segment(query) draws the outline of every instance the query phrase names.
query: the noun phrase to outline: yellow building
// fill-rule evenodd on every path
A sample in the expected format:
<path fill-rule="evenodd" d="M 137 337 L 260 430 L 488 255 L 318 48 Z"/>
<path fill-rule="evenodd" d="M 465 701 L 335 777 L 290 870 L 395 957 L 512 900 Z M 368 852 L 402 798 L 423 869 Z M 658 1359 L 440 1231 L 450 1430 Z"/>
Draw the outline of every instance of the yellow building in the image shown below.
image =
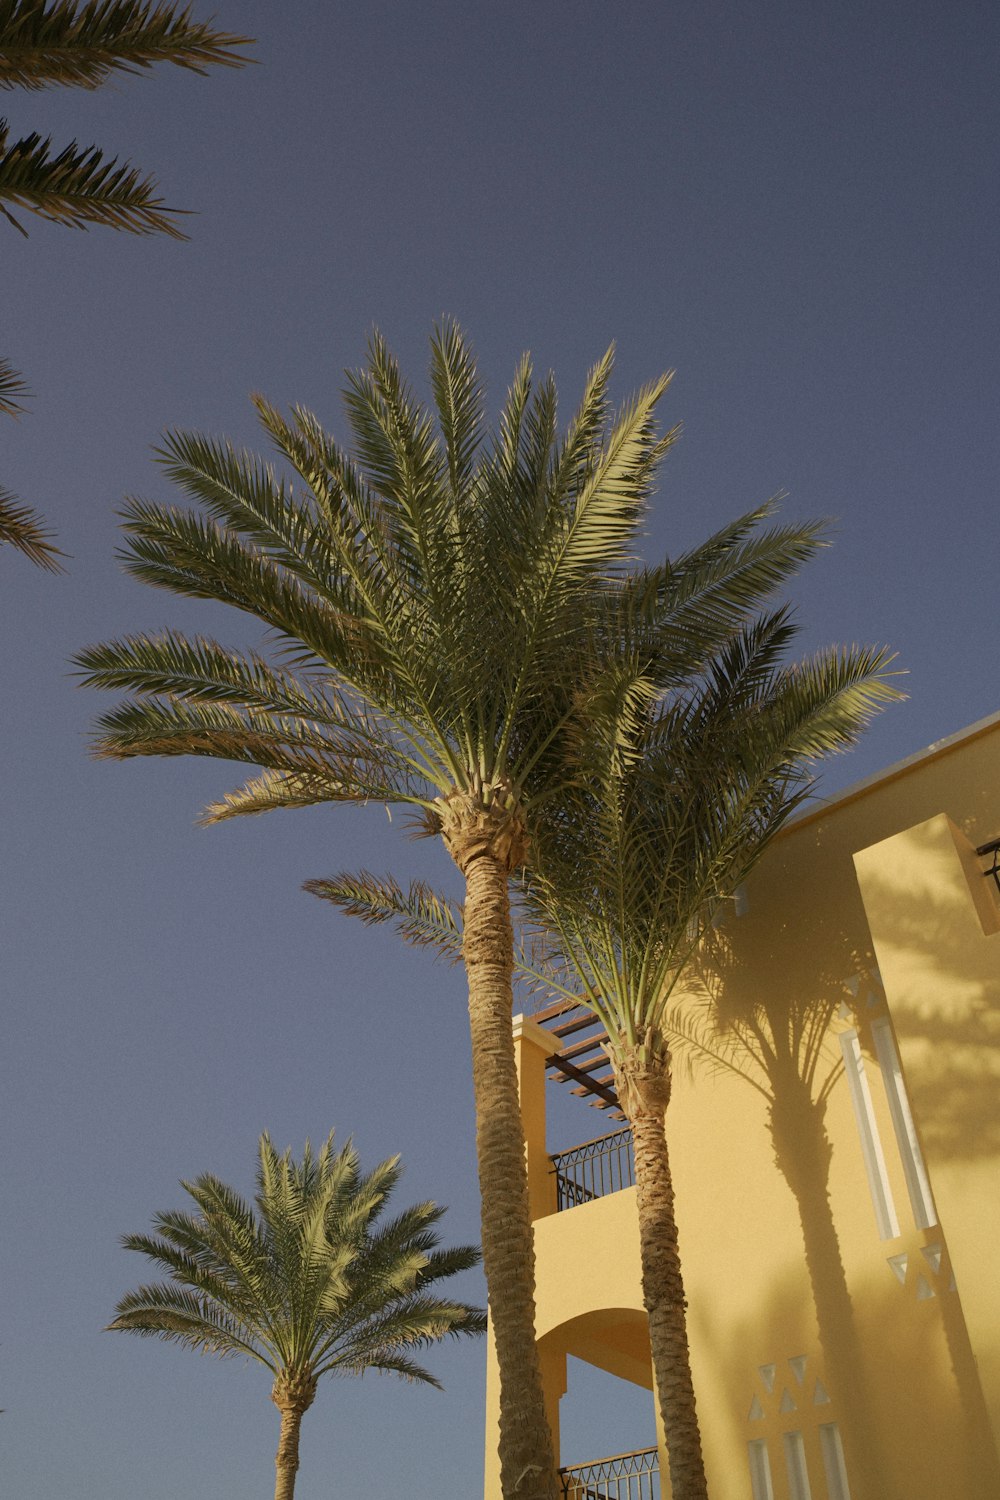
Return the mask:
<path fill-rule="evenodd" d="M 688 993 L 677 1020 L 690 1033 L 676 1050 L 674 1096 L 667 1115 L 695 1383 L 711 1500 L 999 1500 L 1000 1478 L 1000 853 L 1000 721 L 998 714 L 812 809 L 783 831 L 723 924 L 724 981 Z M 615 1102 L 597 1028 L 582 1012 L 553 1009 L 515 1022 L 536 1251 L 537 1335 L 556 1445 L 568 1354 L 651 1392 L 648 1338 L 641 1299 L 636 1211 L 627 1129 L 554 1155 L 546 1133 L 546 1089 L 557 1080 L 613 1115 Z M 670 1493 L 650 1394 L 648 1450 L 594 1465 L 601 1453 L 562 1453 L 567 1495 L 637 1500 Z M 714 1067 L 700 1050 L 713 1002 L 744 1018 Z M 501 1500 L 496 1447 L 497 1389 L 492 1357 L 487 1388 L 486 1500 Z M 790 1015 L 797 1033 L 781 1058 L 766 1050 Z M 757 1048 L 758 1057 L 741 1053 L 740 1035 Z"/>

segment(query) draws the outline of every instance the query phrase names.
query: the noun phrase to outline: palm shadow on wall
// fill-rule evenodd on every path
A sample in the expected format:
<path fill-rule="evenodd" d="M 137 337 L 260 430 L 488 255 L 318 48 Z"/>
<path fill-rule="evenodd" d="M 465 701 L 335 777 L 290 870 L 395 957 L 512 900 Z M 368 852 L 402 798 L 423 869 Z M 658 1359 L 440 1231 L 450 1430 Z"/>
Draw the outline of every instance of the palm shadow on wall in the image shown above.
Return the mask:
<path fill-rule="evenodd" d="M 892 1010 L 897 1032 L 906 1037 L 907 1084 L 927 1154 L 940 1161 L 971 1162 L 1000 1157 L 1000 1114 L 996 1107 L 1000 1076 L 1000 911 L 990 912 L 992 901 L 975 902 L 974 893 L 955 882 L 955 851 L 935 821 L 909 829 L 897 839 L 893 862 L 865 872 L 866 901 L 877 908 L 879 942 L 892 966 Z M 984 870 L 966 868 L 967 880 L 983 881 L 983 894 L 990 898 Z M 989 913 L 984 920 L 976 915 L 977 903 Z M 987 924 L 991 915 L 996 925 L 991 935 Z"/>
<path fill-rule="evenodd" d="M 997 1491 L 978 1454 L 959 1442 L 939 1442 L 936 1435 L 962 1429 L 963 1399 L 941 1354 L 932 1310 L 937 1302 L 916 1303 L 912 1279 L 905 1287 L 889 1277 L 883 1287 L 870 1290 L 872 1318 L 891 1345 L 898 1377 L 891 1387 L 880 1390 L 872 1415 L 883 1436 L 887 1458 L 877 1500 L 992 1500 Z M 788 1342 L 810 1321 L 799 1284 L 777 1276 L 771 1286 L 763 1289 L 753 1318 L 735 1326 L 712 1325 L 702 1312 L 692 1311 L 696 1337 L 726 1386 L 726 1404 L 733 1413 L 734 1448 L 763 1437 L 768 1446 L 770 1465 L 776 1482 L 784 1471 L 781 1431 L 808 1428 L 842 1417 L 839 1404 L 814 1406 L 811 1362 L 807 1364 L 805 1388 L 801 1398 L 786 1360 L 779 1364 L 771 1401 L 754 1369 L 741 1369 L 731 1356 L 732 1347 L 759 1349 L 762 1360 L 774 1360 L 788 1349 L 805 1350 Z M 845 1435 L 845 1457 L 851 1497 L 855 1500 L 864 1478 L 848 1448 Z M 787 1387 L 796 1395 L 798 1410 L 782 1416 L 775 1411 L 779 1393 Z M 720 1495 L 741 1497 L 749 1492 L 745 1480 L 733 1482 L 728 1474 Z M 748 1416 L 755 1394 L 767 1411 L 758 1422 Z M 819 1474 L 811 1474 L 814 1495 L 825 1494 Z"/>
<path fill-rule="evenodd" d="M 818 922 L 806 945 L 800 933 L 775 935 L 750 919 L 730 917 L 707 937 L 689 978 L 689 989 L 671 1014 L 676 1055 L 685 1056 L 692 1068 L 735 1075 L 765 1098 L 768 1130 L 775 1163 L 796 1200 L 819 1337 L 831 1390 L 844 1418 L 844 1441 L 852 1471 L 860 1476 L 854 1492 L 880 1500 L 884 1492 L 861 1346 L 829 1194 L 833 1147 L 825 1124 L 829 1098 L 843 1072 L 843 1061 L 830 1027 L 843 1006 L 853 1009 L 856 997 L 877 974 L 873 954 L 834 923 Z"/>

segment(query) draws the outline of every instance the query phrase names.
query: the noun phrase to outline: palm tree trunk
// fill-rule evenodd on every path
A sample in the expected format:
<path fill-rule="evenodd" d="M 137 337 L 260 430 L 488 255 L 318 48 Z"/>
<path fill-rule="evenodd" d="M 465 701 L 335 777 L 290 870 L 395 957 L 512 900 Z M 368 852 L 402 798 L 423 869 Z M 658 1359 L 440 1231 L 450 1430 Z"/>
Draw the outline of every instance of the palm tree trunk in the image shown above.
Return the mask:
<path fill-rule="evenodd" d="M 299 1465 L 299 1434 L 303 1412 L 298 1406 L 286 1406 L 281 1409 L 281 1426 L 279 1442 L 275 1461 L 276 1467 L 275 1500 L 293 1500 L 296 1476 Z"/>
<path fill-rule="evenodd" d="M 865 1368 L 829 1196 L 829 1177 L 832 1148 L 824 1123 L 822 1106 L 813 1101 L 805 1085 L 800 1086 L 798 1101 L 790 1091 L 772 1099 L 769 1114 L 775 1162 L 790 1187 L 797 1204 L 820 1341 L 833 1401 L 844 1417 L 843 1442 L 854 1500 L 879 1500 L 883 1490 L 878 1453 L 866 1391 Z"/>
<path fill-rule="evenodd" d="M 299 1462 L 299 1435 L 302 1417 L 313 1401 L 316 1391 L 316 1378 L 309 1372 L 282 1370 L 275 1378 L 270 1397 L 281 1413 L 281 1425 L 279 1443 L 275 1460 L 276 1469 L 275 1500 L 293 1500 L 295 1483 Z"/>
<path fill-rule="evenodd" d="M 686 1305 L 678 1247 L 673 1186 L 665 1128 L 665 1113 L 670 1094 L 669 1054 L 644 1061 L 627 1055 L 625 1059 L 613 1058 L 618 1097 L 632 1127 L 640 1238 L 643 1299 L 648 1318 L 653 1373 L 667 1447 L 672 1500 L 707 1500 L 707 1488 L 692 1378 L 686 1320 Z"/>
<path fill-rule="evenodd" d="M 559 1489 L 551 1436 L 546 1416 L 540 1363 L 535 1341 L 534 1245 L 529 1213 L 525 1145 L 520 1110 L 512 1032 L 513 937 L 509 901 L 508 876 L 523 854 L 523 829 L 499 808 L 485 808 L 471 799 L 454 793 L 442 818 L 444 840 L 466 879 L 463 954 L 467 974 L 481 1202 L 482 1253 L 500 1380 L 500 1463 L 503 1500 L 558 1500 Z"/>

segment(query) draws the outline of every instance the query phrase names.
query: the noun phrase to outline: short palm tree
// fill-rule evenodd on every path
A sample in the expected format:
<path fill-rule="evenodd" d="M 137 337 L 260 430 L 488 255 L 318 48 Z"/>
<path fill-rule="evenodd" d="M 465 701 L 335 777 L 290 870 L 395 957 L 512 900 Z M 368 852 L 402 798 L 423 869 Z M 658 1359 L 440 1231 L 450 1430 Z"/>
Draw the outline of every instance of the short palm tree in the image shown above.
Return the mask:
<path fill-rule="evenodd" d="M 634 1145 L 644 1295 L 658 1398 L 668 1445 L 672 1500 L 704 1500 L 707 1492 L 691 1374 L 665 1115 L 671 1091 L 672 997 L 709 924 L 810 789 L 807 761 L 851 744 L 873 709 L 895 694 L 885 679 L 885 653 L 860 650 L 826 652 L 811 662 L 782 666 L 782 657 L 794 630 L 783 608 L 749 625 L 723 647 L 700 677 L 658 700 L 637 675 L 593 718 L 582 775 L 536 824 L 535 857 L 523 889 L 523 911 L 531 940 L 521 949 L 520 972 L 533 985 L 581 1004 L 601 1020 L 619 1101 L 631 1125 Z M 462 914 L 420 885 L 407 892 L 365 876 L 313 883 L 314 891 L 366 920 L 394 920 L 406 936 L 453 953 Z"/>
<path fill-rule="evenodd" d="M 203 74 L 209 66 L 241 67 L 247 58 L 238 51 L 249 39 L 223 33 L 192 17 L 190 6 L 141 0 L 0 0 L 0 88 L 38 90 L 59 85 L 95 90 L 117 73 L 135 73 L 166 62 Z M 161 233 L 185 239 L 176 222 L 177 213 L 162 202 L 155 181 L 126 162 L 106 158 L 97 146 L 80 147 L 75 140 L 53 155 L 49 139 L 35 133 L 11 141 L 7 120 L 0 120 L 0 213 L 17 231 L 27 233 L 11 208 L 79 229 L 100 225 L 139 234 Z M 58 572 L 60 555 L 39 515 L 9 492 L 0 488 L 0 544 L 9 543 L 42 568 Z M 6 361 L 0 360 L 0 412 L 16 414 L 24 385 Z"/>
<path fill-rule="evenodd" d="M 222 1357 L 240 1356 L 260 1362 L 273 1376 L 271 1398 L 282 1414 L 274 1500 L 292 1500 L 299 1461 L 299 1429 L 323 1375 L 361 1375 L 370 1369 L 437 1386 L 439 1382 L 414 1359 L 414 1352 L 452 1335 L 483 1333 L 486 1315 L 479 1309 L 439 1297 L 432 1289 L 440 1281 L 475 1265 L 480 1257 L 474 1246 L 440 1249 L 434 1227 L 445 1211 L 432 1203 L 417 1204 L 387 1222 L 380 1219 L 401 1172 L 397 1156 L 362 1174 L 352 1143 L 334 1152 L 332 1135 L 316 1154 L 307 1143 L 301 1162 L 277 1153 L 266 1132 L 259 1144 L 256 1211 L 229 1186 L 208 1173 L 183 1186 L 194 1201 L 196 1213 L 171 1211 L 154 1217 L 155 1235 L 127 1235 L 122 1242 L 170 1273 L 168 1281 L 140 1287 L 121 1299 L 109 1328 L 162 1339 Z"/>
<path fill-rule="evenodd" d="M 357 452 L 352 458 L 301 408 L 288 420 L 259 398 L 262 425 L 298 482 L 290 482 L 259 458 L 198 436 L 173 434 L 160 454 L 167 473 L 197 504 L 192 512 L 132 500 L 125 513 L 127 570 L 157 587 L 230 604 L 268 625 L 279 649 L 275 659 L 172 633 L 127 638 L 88 649 L 76 658 L 87 683 L 135 694 L 99 721 L 97 752 L 101 756 L 202 755 L 254 764 L 264 771 L 205 812 L 205 821 L 328 802 L 383 803 L 411 808 L 420 831 L 439 834 L 466 881 L 463 959 L 468 977 L 484 1262 L 501 1382 L 501 1472 L 505 1495 L 523 1500 L 554 1500 L 557 1483 L 534 1339 L 533 1250 L 511 1028 L 513 943 L 507 883 L 529 857 L 534 817 L 573 776 L 578 733 L 595 707 L 617 692 L 623 638 L 657 674 L 688 668 L 729 633 L 741 610 L 813 551 L 817 529 L 763 527 L 767 506 L 748 515 L 688 556 L 629 577 L 629 556 L 659 465 L 675 434 L 657 434 L 653 413 L 668 380 L 654 381 L 615 416 L 609 404 L 610 353 L 590 372 L 580 408 L 560 439 L 553 378 L 534 388 L 529 360 L 522 360 L 492 436 L 485 431 L 483 397 L 471 351 L 457 327 L 439 329 L 431 345 L 432 413 L 414 399 L 380 335 L 372 337 L 367 367 L 350 375 L 344 398 Z"/>

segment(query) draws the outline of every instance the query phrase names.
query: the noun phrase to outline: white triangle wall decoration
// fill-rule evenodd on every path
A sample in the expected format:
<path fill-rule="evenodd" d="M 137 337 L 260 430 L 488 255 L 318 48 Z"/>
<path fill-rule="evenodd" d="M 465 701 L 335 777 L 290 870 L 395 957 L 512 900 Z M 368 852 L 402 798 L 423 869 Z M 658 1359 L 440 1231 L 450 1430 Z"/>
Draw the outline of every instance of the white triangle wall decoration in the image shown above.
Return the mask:
<path fill-rule="evenodd" d="M 765 1414 L 762 1406 L 757 1396 L 754 1395 L 748 1414 L 747 1420 L 752 1422 L 762 1420 Z"/>
<path fill-rule="evenodd" d="M 800 1386 L 804 1384 L 806 1360 L 806 1355 L 789 1358 L 788 1362 L 796 1381 Z"/>
<path fill-rule="evenodd" d="M 905 1283 L 908 1260 L 908 1256 L 906 1252 L 902 1252 L 887 1259 L 887 1263 L 901 1284 Z"/>
<path fill-rule="evenodd" d="M 917 1282 L 916 1296 L 917 1300 L 927 1300 L 933 1298 L 935 1294 L 925 1276 L 921 1273 L 918 1277 Z"/>
<path fill-rule="evenodd" d="M 830 1398 L 826 1390 L 821 1381 L 817 1378 L 815 1385 L 813 1404 L 817 1405 L 829 1404 Z"/>
<path fill-rule="evenodd" d="M 939 1273 L 943 1254 L 943 1247 L 939 1242 L 922 1247 L 921 1253 L 935 1274 Z"/>
<path fill-rule="evenodd" d="M 776 1367 L 773 1363 L 759 1366 L 759 1373 L 763 1384 L 768 1394 L 773 1393 L 776 1374 Z"/>
<path fill-rule="evenodd" d="M 797 1407 L 795 1402 L 790 1393 L 786 1387 L 783 1391 L 779 1407 L 780 1413 L 787 1413 L 796 1411 Z"/>

